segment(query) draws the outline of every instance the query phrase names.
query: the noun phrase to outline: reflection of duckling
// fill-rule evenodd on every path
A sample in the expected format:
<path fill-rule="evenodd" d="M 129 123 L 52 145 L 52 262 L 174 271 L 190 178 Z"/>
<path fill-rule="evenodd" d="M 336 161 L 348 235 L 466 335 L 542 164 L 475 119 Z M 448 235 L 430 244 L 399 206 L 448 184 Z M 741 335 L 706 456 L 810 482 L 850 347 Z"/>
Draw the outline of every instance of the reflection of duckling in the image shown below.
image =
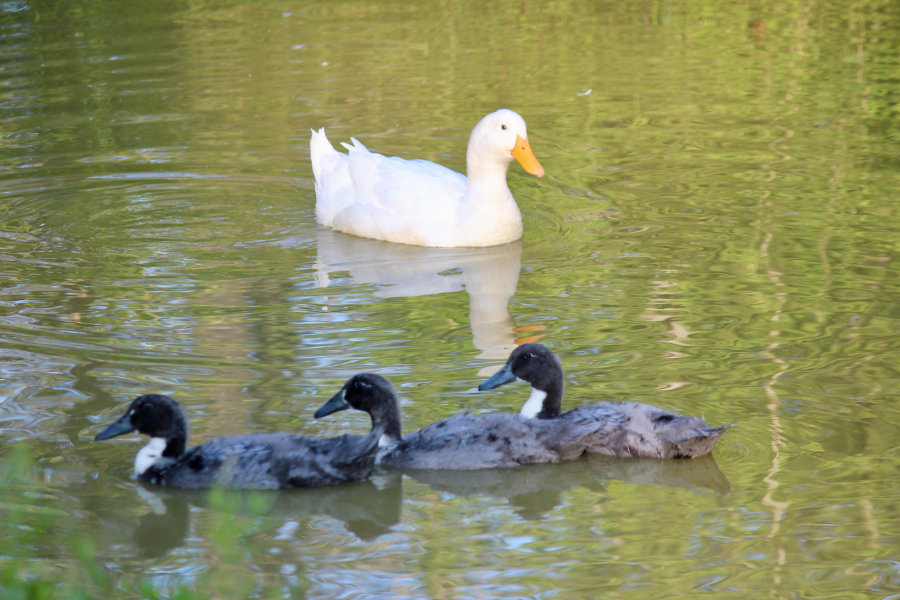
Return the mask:
<path fill-rule="evenodd" d="M 625 460 L 615 456 L 596 454 L 587 455 L 585 460 L 595 477 L 605 479 L 617 479 L 636 485 L 654 484 L 693 490 L 697 492 L 707 490 L 717 494 L 728 494 L 731 490 L 731 485 L 728 479 L 718 466 L 712 453 L 689 460 L 661 460 L 646 458 L 640 458 Z"/>
<path fill-rule="evenodd" d="M 483 496 L 506 499 L 520 516 L 527 519 L 537 518 L 560 505 L 564 500 L 563 492 L 578 487 L 593 491 L 599 499 L 606 497 L 608 480 L 620 480 L 633 485 L 645 485 L 650 484 L 689 489 L 697 493 L 706 492 L 724 494 L 730 491 L 730 482 L 720 470 L 711 454 L 691 460 L 622 459 L 614 456 L 591 454 L 580 459 L 559 464 L 538 464 L 524 466 L 520 469 L 465 471 L 404 469 L 403 473 L 437 490 L 463 497 L 478 497 Z"/>
<path fill-rule="evenodd" d="M 190 528 L 190 510 L 188 504 L 184 499 L 173 497 L 162 497 L 155 493 L 151 489 L 137 486 L 137 494 L 146 501 L 152 510 L 139 518 L 137 526 L 132 535 L 134 542 L 144 557 L 161 557 L 182 544 Z"/>
<path fill-rule="evenodd" d="M 563 372 L 560 362 L 550 350 L 539 344 L 530 343 L 517 347 L 512 353 L 503 368 L 479 386 L 479 390 L 488 390 L 516 380 L 524 380 L 532 386 L 532 393 L 520 412 L 523 417 L 559 423 L 561 427 L 568 426 L 567 431 L 580 431 L 586 451 L 608 455 L 662 458 L 691 458 L 709 453 L 728 426 L 715 428 L 708 426 L 701 418 L 678 415 L 650 405 L 631 402 L 601 402 L 560 413 L 563 394 Z"/>
<path fill-rule="evenodd" d="M 315 439 L 283 433 L 245 435 L 216 438 L 187 450 L 187 423 L 180 405 L 168 396 L 142 395 L 134 400 L 125 414 L 98 434 L 95 439 L 102 440 L 137 431 L 151 436 L 150 442 L 138 452 L 135 462 L 135 473 L 139 479 L 156 484 L 186 488 L 226 487 L 252 489 L 274 489 L 326 485 L 365 479 L 371 473 L 381 429 L 375 428 L 365 437 L 347 435 L 328 439 Z"/>
<path fill-rule="evenodd" d="M 378 464 L 407 468 L 467 470 L 561 461 L 577 458 L 585 451 L 577 430 L 571 430 L 568 423 L 539 419 L 527 419 L 515 414 L 497 413 L 475 416 L 468 414 L 457 415 L 430 425 L 406 436 L 401 436 L 401 421 L 398 398 L 393 386 L 380 375 L 364 373 L 350 378 L 336 395 L 315 413 L 316 418 L 351 407 L 366 406 L 374 427 L 384 430 L 376 460 Z"/>
<path fill-rule="evenodd" d="M 461 497 L 488 497 L 506 499 L 521 517 L 528 519 L 538 518 L 543 514 L 559 506 L 563 501 L 563 492 L 575 487 L 583 487 L 601 494 L 605 489 L 604 477 L 596 477 L 585 460 L 576 460 L 558 464 L 538 464 L 524 465 L 518 469 L 510 469 L 467 471 L 434 469 L 403 469 L 404 474 L 437 490 Z"/>
<path fill-rule="evenodd" d="M 358 236 L 414 245 L 446 247 L 469 247 L 499 245 L 519 239 L 523 232 L 520 212 L 506 182 L 507 168 L 514 158 L 528 172 L 539 177 L 545 173 L 531 150 L 524 121 L 520 115 L 508 109 L 500 109 L 484 117 L 472 131 L 467 148 L 467 177 L 434 163 L 423 160 L 407 160 L 373 153 L 353 137 L 347 156 L 337 152 L 325 136 L 324 129 L 311 132 L 310 153 L 316 191 L 316 217 L 323 225 Z"/>
<path fill-rule="evenodd" d="M 154 511 L 141 519 L 141 528 L 149 534 L 139 539 L 135 534 L 135 539 L 146 553 L 145 545 L 152 547 L 160 545 L 160 540 L 151 539 L 152 528 L 143 526 L 145 519 L 159 527 L 165 522 L 166 509 L 181 508 L 186 514 L 190 505 L 241 516 L 265 517 L 273 523 L 284 522 L 278 528 L 281 535 L 288 535 L 303 518 L 326 516 L 341 522 L 348 530 L 362 539 L 374 539 L 389 532 L 400 520 L 403 497 L 402 477 L 399 472 L 376 473 L 364 481 L 349 484 L 285 490 L 277 492 L 249 490 L 226 490 L 221 496 L 210 494 L 209 490 L 193 490 L 154 486 L 141 481 L 137 487 L 138 494 Z M 159 533 L 159 538 L 167 537 Z"/>

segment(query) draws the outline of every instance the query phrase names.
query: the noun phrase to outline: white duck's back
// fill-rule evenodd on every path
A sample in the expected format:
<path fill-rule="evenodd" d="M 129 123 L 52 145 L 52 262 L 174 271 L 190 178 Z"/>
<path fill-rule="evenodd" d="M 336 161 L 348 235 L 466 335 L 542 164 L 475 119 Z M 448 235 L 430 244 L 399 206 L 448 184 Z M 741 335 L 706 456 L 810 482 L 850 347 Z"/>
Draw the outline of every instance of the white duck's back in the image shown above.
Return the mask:
<path fill-rule="evenodd" d="M 509 162 L 516 158 L 531 172 L 539 176 L 544 173 L 528 145 L 524 120 L 513 111 L 502 109 L 485 117 L 473 130 L 467 150 L 467 166 L 469 178 L 429 161 L 387 157 L 371 152 L 356 139 L 345 145 L 349 154 L 338 153 L 325 136 L 324 129 L 312 132 L 310 145 L 317 200 L 316 215 L 321 224 L 352 235 L 415 245 L 453 247 L 498 245 L 519 239 L 522 233 L 521 214 L 505 182 Z"/>

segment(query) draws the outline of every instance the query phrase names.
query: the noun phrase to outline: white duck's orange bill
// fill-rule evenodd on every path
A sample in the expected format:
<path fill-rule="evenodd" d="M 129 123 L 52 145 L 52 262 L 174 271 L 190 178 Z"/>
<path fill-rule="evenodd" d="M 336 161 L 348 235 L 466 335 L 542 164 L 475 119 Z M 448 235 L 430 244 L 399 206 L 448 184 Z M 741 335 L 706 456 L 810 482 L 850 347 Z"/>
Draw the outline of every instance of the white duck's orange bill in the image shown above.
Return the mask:
<path fill-rule="evenodd" d="M 544 169 L 534 155 L 527 139 L 523 139 L 522 137 L 517 135 L 515 145 L 511 152 L 512 156 L 516 159 L 526 172 L 541 177 L 544 175 Z"/>

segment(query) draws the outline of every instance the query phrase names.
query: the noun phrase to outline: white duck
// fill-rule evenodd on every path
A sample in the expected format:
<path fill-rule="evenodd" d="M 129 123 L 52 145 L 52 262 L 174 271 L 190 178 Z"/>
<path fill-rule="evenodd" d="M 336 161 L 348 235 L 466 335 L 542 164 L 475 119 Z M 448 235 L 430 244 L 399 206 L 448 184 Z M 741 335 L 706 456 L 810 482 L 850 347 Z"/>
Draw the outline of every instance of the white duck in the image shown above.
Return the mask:
<path fill-rule="evenodd" d="M 312 132 L 310 147 L 316 194 L 316 216 L 321 224 L 349 234 L 393 242 L 436 247 L 473 247 L 503 244 L 522 238 L 522 222 L 518 207 L 506 183 L 507 170 L 514 157 L 528 173 L 541 177 L 545 172 L 532 152 L 527 137 L 526 124 L 520 115 L 508 109 L 500 109 L 484 117 L 472 131 L 467 148 L 467 177 L 432 162 L 389 157 L 371 152 L 354 137 L 351 144 L 343 144 L 350 154 L 338 153 L 325 136 L 324 128 Z"/>

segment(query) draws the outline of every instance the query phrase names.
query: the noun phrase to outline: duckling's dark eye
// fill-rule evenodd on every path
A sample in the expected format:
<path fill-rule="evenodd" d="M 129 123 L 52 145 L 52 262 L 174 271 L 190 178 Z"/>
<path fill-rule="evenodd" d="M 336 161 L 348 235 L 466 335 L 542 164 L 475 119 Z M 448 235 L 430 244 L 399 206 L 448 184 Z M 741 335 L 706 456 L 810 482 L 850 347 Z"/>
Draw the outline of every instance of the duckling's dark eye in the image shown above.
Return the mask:
<path fill-rule="evenodd" d="M 535 356 L 534 354 L 530 352 L 527 352 L 523 354 L 522 357 L 524 360 L 530 360 L 536 357 Z"/>
<path fill-rule="evenodd" d="M 353 383 L 355 389 L 362 390 L 368 390 L 372 387 L 369 383 L 362 380 L 358 380 Z"/>
<path fill-rule="evenodd" d="M 507 128 L 506 124 L 501 124 L 501 129 L 503 130 L 507 130 Z"/>

